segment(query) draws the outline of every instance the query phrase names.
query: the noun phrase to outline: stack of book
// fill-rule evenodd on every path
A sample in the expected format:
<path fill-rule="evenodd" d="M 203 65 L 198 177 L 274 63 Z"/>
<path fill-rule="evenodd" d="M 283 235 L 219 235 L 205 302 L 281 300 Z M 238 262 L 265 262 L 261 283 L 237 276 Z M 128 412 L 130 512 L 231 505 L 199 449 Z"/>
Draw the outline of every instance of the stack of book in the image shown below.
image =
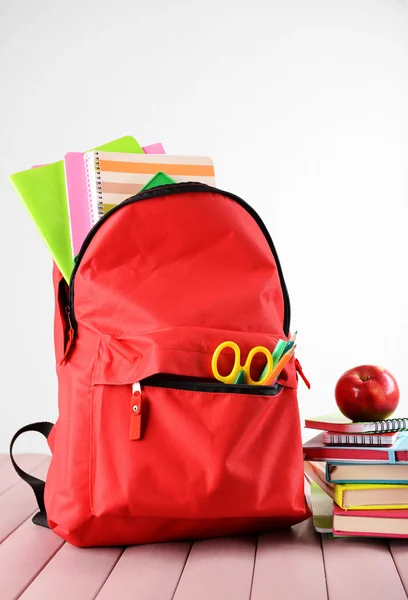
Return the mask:
<path fill-rule="evenodd" d="M 332 515 L 331 532 L 337 536 L 408 537 L 408 430 L 408 419 L 390 419 L 383 421 L 358 423 L 352 422 L 339 414 L 305 420 L 305 427 L 323 431 L 304 444 L 305 472 L 308 479 L 318 485 L 326 493 L 324 497 L 313 485 L 312 490 L 312 506 L 318 530 L 324 516 L 325 531 L 329 530 L 327 524 L 327 512 L 329 503 Z"/>

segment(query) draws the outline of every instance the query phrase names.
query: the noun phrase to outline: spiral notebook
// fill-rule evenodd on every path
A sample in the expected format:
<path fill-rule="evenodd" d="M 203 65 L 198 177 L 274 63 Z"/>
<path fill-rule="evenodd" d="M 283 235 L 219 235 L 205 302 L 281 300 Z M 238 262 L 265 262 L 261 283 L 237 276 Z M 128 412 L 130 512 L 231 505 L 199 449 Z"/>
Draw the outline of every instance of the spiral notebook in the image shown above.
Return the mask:
<path fill-rule="evenodd" d="M 408 434 L 402 432 L 392 447 L 368 446 L 331 446 L 323 444 L 323 434 L 320 433 L 310 440 L 306 441 L 303 445 L 304 459 L 310 461 L 340 461 L 351 462 L 355 461 L 359 462 L 370 461 L 374 461 L 387 463 L 408 462 Z"/>
<path fill-rule="evenodd" d="M 395 418 L 378 421 L 366 422 L 354 422 L 348 419 L 339 413 L 319 417 L 311 418 L 305 420 L 305 427 L 308 428 L 332 432 L 347 433 L 367 433 L 369 432 L 378 433 L 394 431 L 403 431 L 408 430 L 408 418 Z"/>
<path fill-rule="evenodd" d="M 326 445 L 332 445 L 337 446 L 341 445 L 350 446 L 392 446 L 400 435 L 400 432 L 396 431 L 397 432 L 373 433 L 354 433 L 323 432 L 323 443 Z"/>
<path fill-rule="evenodd" d="M 140 160 L 134 160 L 136 154 L 116 152 L 101 152 L 93 151 L 85 154 L 74 152 L 65 155 L 65 171 L 70 217 L 71 236 L 74 256 L 78 253 L 82 243 L 87 234 L 96 222 L 113 207 L 142 190 L 152 179 L 152 175 L 160 174 L 160 179 L 155 184 L 198 180 L 215 186 L 214 167 L 210 158 L 202 157 L 172 156 L 161 154 L 138 154 Z M 151 148 L 159 149 L 156 145 Z"/>
<path fill-rule="evenodd" d="M 155 173 L 163 172 L 177 182 L 198 181 L 215 186 L 214 168 L 212 160 L 207 157 L 177 156 L 163 155 L 137 155 L 125 153 L 91 151 L 84 155 L 88 194 L 88 203 L 92 227 L 99 219 L 116 205 L 139 192 Z"/>

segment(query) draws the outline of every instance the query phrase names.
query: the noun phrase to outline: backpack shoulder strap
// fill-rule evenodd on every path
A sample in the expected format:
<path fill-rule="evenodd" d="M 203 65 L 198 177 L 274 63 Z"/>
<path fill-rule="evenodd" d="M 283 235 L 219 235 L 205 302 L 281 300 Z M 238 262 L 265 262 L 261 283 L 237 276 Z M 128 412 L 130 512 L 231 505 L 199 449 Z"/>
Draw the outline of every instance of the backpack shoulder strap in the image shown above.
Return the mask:
<path fill-rule="evenodd" d="M 47 439 L 54 425 L 52 422 L 39 422 L 23 426 L 13 437 L 10 446 L 10 457 L 14 468 L 21 479 L 30 485 L 35 495 L 39 508 L 39 512 L 35 514 L 32 520 L 35 524 L 45 527 L 48 527 L 47 517 L 45 508 L 44 499 L 45 482 L 38 478 L 23 471 L 16 462 L 13 455 L 13 448 L 16 441 L 22 434 L 31 431 L 35 431 L 41 433 Z"/>

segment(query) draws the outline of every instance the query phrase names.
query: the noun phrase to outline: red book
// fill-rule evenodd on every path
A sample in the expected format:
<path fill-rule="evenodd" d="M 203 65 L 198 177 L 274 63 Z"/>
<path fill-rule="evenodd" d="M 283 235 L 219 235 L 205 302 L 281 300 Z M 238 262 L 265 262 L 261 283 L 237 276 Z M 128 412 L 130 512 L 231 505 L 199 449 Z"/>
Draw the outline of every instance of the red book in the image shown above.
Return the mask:
<path fill-rule="evenodd" d="M 340 536 L 356 536 L 408 538 L 408 510 L 345 510 L 340 508 L 337 504 L 333 503 L 333 534 Z"/>
<path fill-rule="evenodd" d="M 408 462 L 408 434 L 402 434 L 391 448 L 355 446 L 328 446 L 323 443 L 323 434 L 321 433 L 303 444 L 304 457 L 307 461 L 357 461 L 361 462 L 366 461 L 387 462 Z"/>
<path fill-rule="evenodd" d="M 311 418 L 305 420 L 305 427 L 308 428 L 333 432 L 348 433 L 355 433 L 376 432 L 402 431 L 408 429 L 408 418 L 394 418 L 381 421 L 365 422 L 354 422 L 348 419 L 339 413 L 319 417 Z"/>

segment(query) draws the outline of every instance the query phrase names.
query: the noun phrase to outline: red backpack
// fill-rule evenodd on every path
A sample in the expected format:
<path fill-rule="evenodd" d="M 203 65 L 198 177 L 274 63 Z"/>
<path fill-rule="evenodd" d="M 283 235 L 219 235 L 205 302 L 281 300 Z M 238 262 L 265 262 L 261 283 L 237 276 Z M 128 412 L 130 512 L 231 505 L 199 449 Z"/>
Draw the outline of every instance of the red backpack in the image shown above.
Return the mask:
<path fill-rule="evenodd" d="M 292 525 L 310 516 L 304 498 L 303 456 L 297 397 L 297 361 L 292 358 L 274 386 L 228 385 L 214 379 L 210 361 L 215 348 L 226 339 L 238 343 L 244 359 L 252 348 L 260 344 L 272 349 L 280 338 L 288 339 L 290 320 L 289 299 L 278 257 L 267 229 L 255 211 L 237 196 L 197 183 L 183 183 L 159 187 L 139 194 L 115 207 L 92 228 L 78 255 L 69 286 L 54 267 L 55 309 L 55 347 L 59 388 L 59 417 L 56 424 L 38 423 L 20 429 L 11 443 L 24 431 L 37 430 L 47 436 L 52 456 L 46 483 L 23 472 L 11 457 L 19 474 L 33 487 L 41 511 L 32 520 L 55 531 L 58 535 L 77 546 L 122 545 L 268 531 Z M 234 356 L 226 351 L 220 355 L 220 370 L 230 371 Z M 262 355 L 254 358 L 254 378 L 263 370 Z"/>

